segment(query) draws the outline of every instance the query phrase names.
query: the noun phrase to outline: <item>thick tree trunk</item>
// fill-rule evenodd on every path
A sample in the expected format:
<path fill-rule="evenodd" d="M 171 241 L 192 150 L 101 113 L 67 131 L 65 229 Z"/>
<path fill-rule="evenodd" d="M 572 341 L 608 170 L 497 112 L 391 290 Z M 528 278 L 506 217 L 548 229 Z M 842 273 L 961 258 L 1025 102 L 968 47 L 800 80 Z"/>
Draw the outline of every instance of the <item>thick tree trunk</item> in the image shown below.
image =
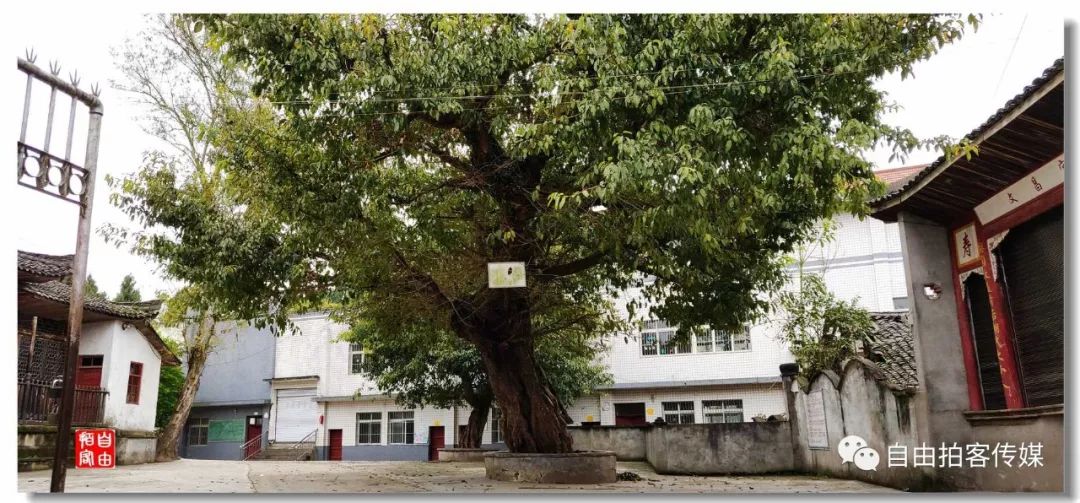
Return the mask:
<path fill-rule="evenodd" d="M 535 360 L 532 339 L 490 344 L 480 350 L 487 372 L 489 383 L 502 413 L 503 439 L 511 452 L 539 453 L 561 453 L 573 451 L 572 440 L 566 428 L 569 418 L 544 378 Z"/>
<path fill-rule="evenodd" d="M 214 333 L 214 320 L 212 316 L 205 314 L 201 318 L 197 332 L 187 350 L 187 370 L 184 383 L 180 393 L 175 411 L 157 439 L 156 461 L 170 461 L 178 458 L 178 446 L 180 437 L 189 416 L 211 346 Z"/>
<path fill-rule="evenodd" d="M 476 303 L 466 303 L 456 307 L 450 323 L 458 336 L 472 342 L 477 349 L 485 366 L 488 384 L 502 414 L 503 438 L 510 452 L 529 453 L 564 453 L 573 451 L 572 440 L 566 428 L 571 419 L 550 388 L 535 358 L 529 299 L 525 289 L 508 289 Z"/>
<path fill-rule="evenodd" d="M 483 442 L 482 435 L 487 422 L 488 415 L 490 410 L 490 400 L 485 404 L 471 405 L 472 407 L 464 433 L 458 443 L 461 448 L 480 448 Z"/>

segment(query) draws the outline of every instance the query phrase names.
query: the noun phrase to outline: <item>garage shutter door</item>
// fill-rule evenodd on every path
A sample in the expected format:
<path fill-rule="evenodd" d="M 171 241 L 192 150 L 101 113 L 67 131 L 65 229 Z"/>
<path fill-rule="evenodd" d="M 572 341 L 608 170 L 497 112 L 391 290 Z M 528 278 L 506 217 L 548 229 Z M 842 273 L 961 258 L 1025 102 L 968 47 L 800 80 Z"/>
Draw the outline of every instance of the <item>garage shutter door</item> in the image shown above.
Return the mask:
<path fill-rule="evenodd" d="M 318 427 L 318 409 L 317 404 L 314 400 L 316 393 L 314 388 L 307 388 L 303 389 L 286 389 L 277 391 L 277 408 L 275 434 L 276 442 L 298 442 Z"/>
<path fill-rule="evenodd" d="M 998 251 L 1010 308 L 1026 406 L 1063 404 L 1063 315 L 1064 311 L 1063 292 L 1064 264 L 1063 241 L 1063 207 L 1058 207 L 1010 231 Z"/>

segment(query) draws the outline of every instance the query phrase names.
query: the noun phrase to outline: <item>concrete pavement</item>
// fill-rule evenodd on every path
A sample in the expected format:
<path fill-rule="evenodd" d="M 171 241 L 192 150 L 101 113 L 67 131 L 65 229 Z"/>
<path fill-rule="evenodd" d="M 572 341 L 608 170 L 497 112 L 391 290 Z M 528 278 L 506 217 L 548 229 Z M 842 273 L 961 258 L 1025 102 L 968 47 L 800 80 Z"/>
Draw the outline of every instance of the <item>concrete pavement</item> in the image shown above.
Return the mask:
<path fill-rule="evenodd" d="M 534 493 L 553 492 L 720 493 L 842 493 L 895 492 L 891 489 L 856 481 L 797 475 L 716 477 L 658 475 L 646 463 L 620 462 L 617 470 L 636 472 L 643 480 L 590 485 L 561 485 L 514 483 L 491 481 L 485 477 L 483 463 L 367 462 L 214 461 L 182 459 L 174 462 L 124 466 L 111 470 L 69 470 L 67 492 L 242 493 L 460 493 L 503 492 Z M 48 492 L 49 471 L 19 473 L 19 492 Z"/>

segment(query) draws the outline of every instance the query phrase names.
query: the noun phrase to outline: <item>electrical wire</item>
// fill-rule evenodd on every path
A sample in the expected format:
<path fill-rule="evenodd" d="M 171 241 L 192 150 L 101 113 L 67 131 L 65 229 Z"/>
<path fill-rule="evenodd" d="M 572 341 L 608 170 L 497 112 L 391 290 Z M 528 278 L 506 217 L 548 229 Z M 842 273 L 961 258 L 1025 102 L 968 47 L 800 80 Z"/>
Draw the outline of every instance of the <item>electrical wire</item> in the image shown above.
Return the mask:
<path fill-rule="evenodd" d="M 1017 35 L 1013 41 L 1013 44 L 1000 75 L 993 94 L 990 100 L 995 101 L 1008 68 L 1010 64 L 1028 16 L 1026 13 L 1018 30 Z"/>

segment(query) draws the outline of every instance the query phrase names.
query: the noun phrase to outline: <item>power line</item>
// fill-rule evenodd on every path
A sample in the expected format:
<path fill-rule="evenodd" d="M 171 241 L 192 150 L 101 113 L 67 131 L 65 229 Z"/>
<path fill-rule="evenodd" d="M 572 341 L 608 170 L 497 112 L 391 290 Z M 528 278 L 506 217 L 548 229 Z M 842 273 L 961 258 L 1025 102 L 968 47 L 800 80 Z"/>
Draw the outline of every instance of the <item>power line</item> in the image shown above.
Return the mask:
<path fill-rule="evenodd" d="M 832 72 L 827 72 L 795 76 L 790 78 L 777 78 L 740 81 L 717 82 L 655 87 L 647 91 L 662 90 L 661 95 L 668 96 L 689 93 L 696 89 L 770 83 L 782 81 L 787 82 L 823 77 L 828 77 L 861 73 L 874 73 L 885 70 L 880 68 Z M 533 97 L 532 92 L 522 94 L 425 97 L 391 98 L 378 98 L 339 100 L 326 100 L 325 103 L 361 103 L 365 102 L 384 103 L 402 103 L 407 101 L 456 100 L 491 98 Z M 352 117 L 387 116 L 403 116 L 407 114 L 406 110 L 388 112 L 340 113 L 315 112 L 318 116 L 325 117 L 345 116 Z M 451 110 L 446 113 L 486 110 L 513 109 L 520 110 L 522 106 L 515 104 L 505 105 L 485 105 L 474 107 L 462 107 L 456 110 Z M 603 91 L 610 88 L 598 88 L 587 91 L 572 91 L 558 94 L 559 99 L 566 96 L 579 96 Z M 322 102 L 318 100 L 295 100 L 290 102 L 270 101 L 271 104 L 295 103 L 311 103 Z M 630 99 L 631 95 L 610 97 L 612 101 Z M 652 97 L 646 92 L 642 92 L 642 98 Z"/>
<path fill-rule="evenodd" d="M 672 70 L 664 69 L 655 71 L 639 72 L 588 77 L 576 77 L 565 79 L 566 82 L 590 81 L 604 79 L 653 75 L 669 72 L 674 76 L 682 72 L 708 70 L 727 70 L 755 64 L 753 61 L 712 67 L 703 67 L 681 68 Z M 504 84 L 494 83 L 483 83 L 479 81 L 462 81 L 452 85 L 435 88 L 417 88 L 412 91 L 440 91 L 472 86 L 483 88 L 495 88 Z M 275 104 L 308 103 L 315 101 L 308 99 L 295 99 L 291 100 L 270 101 Z M 822 57 L 834 57 L 842 55 L 865 52 L 862 48 L 857 50 L 845 51 L 824 55 Z M 403 92 L 409 90 L 406 88 L 400 88 L 393 90 L 385 90 L 382 92 Z M 479 95 L 477 96 L 464 96 L 461 98 L 486 97 L 491 95 Z M 412 99 L 429 99 L 424 97 Z M 557 86 L 560 81 L 554 82 Z"/>
<path fill-rule="evenodd" d="M 993 94 L 991 98 L 992 101 L 996 100 L 999 90 L 1014 53 L 1028 16 L 1026 13 L 1021 23 L 1006 61 L 1000 75 Z"/>

